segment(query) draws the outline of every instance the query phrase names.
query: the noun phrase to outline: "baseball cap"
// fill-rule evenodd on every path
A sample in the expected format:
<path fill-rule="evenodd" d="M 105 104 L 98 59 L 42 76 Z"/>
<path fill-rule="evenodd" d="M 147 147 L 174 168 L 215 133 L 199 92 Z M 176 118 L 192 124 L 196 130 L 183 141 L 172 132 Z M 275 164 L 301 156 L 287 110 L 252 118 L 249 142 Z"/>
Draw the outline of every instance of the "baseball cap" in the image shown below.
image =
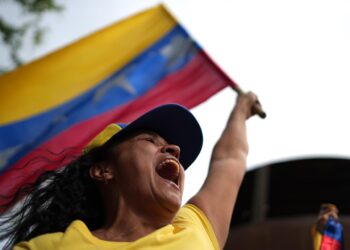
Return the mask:
<path fill-rule="evenodd" d="M 186 170 L 198 156 L 202 147 L 203 141 L 202 131 L 198 122 L 191 112 L 186 108 L 177 104 L 166 104 L 157 107 L 147 112 L 128 124 L 111 124 L 106 127 L 85 147 L 84 152 L 88 152 L 94 148 L 103 145 L 108 142 L 116 142 L 124 136 L 131 133 L 141 130 L 147 130 L 155 132 L 165 139 L 169 144 L 173 144 L 179 146 L 181 150 L 179 161 Z"/>

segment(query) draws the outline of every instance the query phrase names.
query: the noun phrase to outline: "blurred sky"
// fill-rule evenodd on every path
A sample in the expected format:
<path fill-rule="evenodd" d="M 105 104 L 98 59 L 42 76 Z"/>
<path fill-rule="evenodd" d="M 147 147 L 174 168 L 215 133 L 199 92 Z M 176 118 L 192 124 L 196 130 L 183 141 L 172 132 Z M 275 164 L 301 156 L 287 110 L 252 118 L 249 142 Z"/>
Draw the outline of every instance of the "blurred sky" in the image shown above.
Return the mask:
<path fill-rule="evenodd" d="M 248 160 L 248 170 L 281 160 L 310 157 L 350 157 L 350 123 L 349 114 L 350 100 L 348 91 L 350 82 L 350 0 L 296 0 L 292 1 L 270 0 L 217 0 L 213 1 L 195 0 L 171 0 L 163 2 L 186 29 L 226 72 L 245 90 L 251 90 L 257 93 L 268 116 L 265 120 L 255 117 L 248 122 L 248 134 L 250 145 L 250 154 Z M 90 33 L 160 2 L 155 0 L 139 0 L 135 1 L 119 0 L 60 0 L 66 9 L 61 13 L 45 15 L 42 22 L 49 27 L 43 44 L 37 48 L 27 44 L 21 54 L 26 61 L 31 61 Z M 202 126 L 205 138 L 205 143 L 202 153 L 187 173 L 186 187 L 184 201 L 196 192 L 204 180 L 212 148 L 223 128 L 237 96 L 231 89 L 226 89 L 192 110 Z M 0 12 L 16 22 L 21 14 L 6 0 Z M 0 49 L 0 63 L 4 64 L 8 60 L 5 51 Z"/>

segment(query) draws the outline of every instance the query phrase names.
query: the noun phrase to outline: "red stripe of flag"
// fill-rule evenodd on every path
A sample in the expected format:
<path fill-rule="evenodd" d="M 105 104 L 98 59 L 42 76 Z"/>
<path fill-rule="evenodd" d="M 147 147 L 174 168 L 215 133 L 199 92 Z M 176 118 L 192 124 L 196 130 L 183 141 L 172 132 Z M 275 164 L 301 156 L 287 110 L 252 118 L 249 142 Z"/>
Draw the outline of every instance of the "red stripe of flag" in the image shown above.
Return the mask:
<path fill-rule="evenodd" d="M 325 234 L 322 238 L 322 242 L 321 245 L 320 250 L 341 250 L 341 243 L 338 241 L 326 235 Z"/>

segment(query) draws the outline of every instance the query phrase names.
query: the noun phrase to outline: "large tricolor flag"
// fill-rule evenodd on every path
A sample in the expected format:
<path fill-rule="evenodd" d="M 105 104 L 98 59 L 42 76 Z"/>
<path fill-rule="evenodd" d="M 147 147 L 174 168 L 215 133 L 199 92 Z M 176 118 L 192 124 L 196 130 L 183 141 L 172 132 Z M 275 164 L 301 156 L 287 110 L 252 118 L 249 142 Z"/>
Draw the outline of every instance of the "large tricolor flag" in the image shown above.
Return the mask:
<path fill-rule="evenodd" d="M 11 194 L 24 184 L 34 181 L 40 172 L 57 168 L 57 164 L 45 160 L 45 152 L 59 155 L 62 150 L 73 147 L 81 150 L 94 135 L 109 123 L 118 122 L 129 122 L 149 109 L 164 103 L 178 103 L 191 108 L 202 102 L 228 85 L 235 85 L 213 62 L 202 49 L 177 22 L 161 4 L 99 31 L 16 70 L 0 77 L 0 205 L 7 201 L 4 196 Z"/>

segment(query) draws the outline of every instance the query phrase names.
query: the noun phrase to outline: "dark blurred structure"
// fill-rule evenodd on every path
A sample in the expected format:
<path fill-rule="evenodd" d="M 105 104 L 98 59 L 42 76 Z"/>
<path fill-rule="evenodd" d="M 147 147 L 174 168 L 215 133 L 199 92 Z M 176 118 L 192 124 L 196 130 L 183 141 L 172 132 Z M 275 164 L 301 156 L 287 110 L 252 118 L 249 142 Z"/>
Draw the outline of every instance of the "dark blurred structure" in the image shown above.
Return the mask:
<path fill-rule="evenodd" d="M 339 208 L 341 221 L 344 227 L 345 249 L 350 249 L 350 199 L 347 195 L 350 191 L 350 159 L 318 158 L 282 162 L 259 168 L 248 172 L 242 185 L 238 198 L 231 225 L 231 232 L 225 250 L 233 249 L 246 250 L 312 250 L 312 245 L 310 229 L 317 217 L 321 203 L 333 203 Z"/>

